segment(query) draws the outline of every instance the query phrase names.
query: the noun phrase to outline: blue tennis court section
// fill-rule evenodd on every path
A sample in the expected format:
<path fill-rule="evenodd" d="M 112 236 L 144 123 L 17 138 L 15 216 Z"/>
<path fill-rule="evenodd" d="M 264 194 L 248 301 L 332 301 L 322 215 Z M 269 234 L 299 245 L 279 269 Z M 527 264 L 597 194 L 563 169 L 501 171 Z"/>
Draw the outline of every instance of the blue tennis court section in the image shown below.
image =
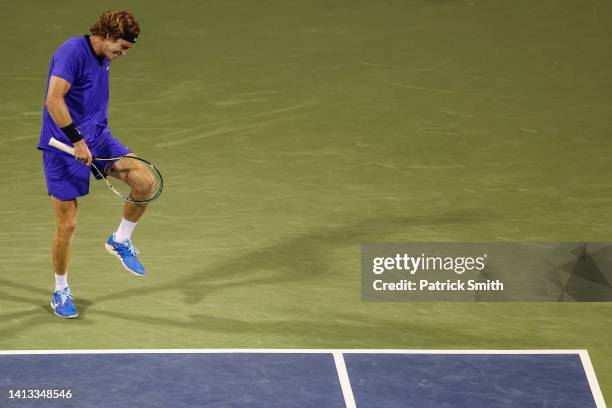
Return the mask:
<path fill-rule="evenodd" d="M 328 350 L 179 350 L 49 352 L 10 352 L 0 355 L 0 375 L 1 407 L 251 407 L 437 407 L 513 407 L 600 408 L 605 406 L 587 354 L 583 351 L 531 352 L 436 352 Z M 28 390 L 50 390 L 70 390 L 71 398 L 23 398 Z M 19 390 L 26 390 L 19 398 L 9 398 Z"/>

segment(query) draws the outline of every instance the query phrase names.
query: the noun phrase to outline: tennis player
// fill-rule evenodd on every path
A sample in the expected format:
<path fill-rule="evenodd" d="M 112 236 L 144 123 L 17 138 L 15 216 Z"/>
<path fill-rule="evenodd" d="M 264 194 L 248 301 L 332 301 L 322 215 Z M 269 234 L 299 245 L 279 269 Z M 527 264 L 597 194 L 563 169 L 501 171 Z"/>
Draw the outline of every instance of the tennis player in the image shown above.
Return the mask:
<path fill-rule="evenodd" d="M 55 315 L 65 318 L 73 318 L 78 316 L 68 284 L 68 268 L 71 251 L 71 243 L 74 236 L 77 222 L 77 198 L 88 194 L 92 157 L 116 157 L 131 154 L 130 150 L 112 135 L 108 125 L 109 71 L 111 62 L 124 55 L 134 46 L 140 33 L 139 24 L 129 11 L 106 11 L 90 29 L 91 35 L 70 38 L 57 49 L 52 58 L 48 76 L 42 127 L 38 149 L 43 151 L 43 165 L 48 192 L 55 214 L 56 230 L 52 246 L 52 260 L 55 277 L 55 289 L 51 303 Z M 118 257 L 125 268 L 137 276 L 143 276 L 146 270 L 137 258 L 138 252 L 131 240 L 132 232 L 147 206 L 127 202 L 124 207 L 123 215 L 118 228 L 108 239 L 105 245 L 108 252 Z M 48 145 L 51 136 L 74 147 L 75 157 L 69 156 Z"/>

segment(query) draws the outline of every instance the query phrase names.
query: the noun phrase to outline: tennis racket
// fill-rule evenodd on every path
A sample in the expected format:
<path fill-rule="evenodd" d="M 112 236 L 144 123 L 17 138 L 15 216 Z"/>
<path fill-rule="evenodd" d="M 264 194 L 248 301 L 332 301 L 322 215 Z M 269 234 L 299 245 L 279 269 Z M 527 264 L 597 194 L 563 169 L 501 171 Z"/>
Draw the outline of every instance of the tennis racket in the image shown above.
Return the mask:
<path fill-rule="evenodd" d="M 114 193 L 126 201 L 131 203 L 140 204 L 147 204 L 156 200 L 161 194 L 163 187 L 163 179 L 161 173 L 157 170 L 153 164 L 141 158 L 132 156 L 121 156 L 112 158 L 100 158 L 94 157 L 91 166 L 93 169 Z M 49 145 L 75 157 L 74 148 L 52 137 L 48 143 Z M 109 177 L 115 178 L 118 182 L 111 183 Z"/>

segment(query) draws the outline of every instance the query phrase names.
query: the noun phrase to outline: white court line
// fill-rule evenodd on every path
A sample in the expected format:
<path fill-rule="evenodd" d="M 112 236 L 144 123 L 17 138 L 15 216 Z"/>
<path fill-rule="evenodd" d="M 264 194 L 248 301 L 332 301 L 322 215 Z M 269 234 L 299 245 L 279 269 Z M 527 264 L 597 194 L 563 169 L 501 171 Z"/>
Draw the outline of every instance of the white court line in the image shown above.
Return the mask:
<path fill-rule="evenodd" d="M 4 354 L 9 355 L 30 354 L 34 355 L 49 354 L 152 354 L 166 353 L 168 354 L 205 353 L 285 353 L 316 354 L 324 354 L 337 353 L 349 354 L 353 353 L 358 354 L 457 354 L 461 355 L 478 354 L 491 354 L 495 355 L 516 354 L 530 355 L 537 354 L 560 354 L 579 355 L 587 350 L 571 349 L 514 350 L 501 350 L 497 349 L 489 350 L 438 350 L 434 349 L 430 350 L 424 349 L 222 349 L 218 349 L 76 349 L 54 350 L 0 350 L 0 355 Z"/>
<path fill-rule="evenodd" d="M 606 408 L 606 404 L 604 400 L 603 395 L 596 377 L 595 371 L 589 356 L 588 351 L 583 350 L 579 353 L 591 390 L 597 408 Z"/>
<path fill-rule="evenodd" d="M 347 408 L 356 408 L 356 405 L 349 378 L 342 352 L 335 351 L 337 352 L 333 352 L 334 359 L 337 371 L 345 402 Z"/>

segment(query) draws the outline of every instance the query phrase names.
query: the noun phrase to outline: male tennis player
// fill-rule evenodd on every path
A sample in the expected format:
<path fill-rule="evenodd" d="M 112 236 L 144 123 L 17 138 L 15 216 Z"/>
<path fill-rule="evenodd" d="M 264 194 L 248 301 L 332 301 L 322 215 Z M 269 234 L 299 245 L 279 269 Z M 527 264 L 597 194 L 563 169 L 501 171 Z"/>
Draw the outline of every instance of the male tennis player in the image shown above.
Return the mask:
<path fill-rule="evenodd" d="M 51 303 L 55 315 L 65 318 L 73 318 L 78 315 L 67 280 L 67 275 L 72 243 L 77 221 L 77 198 L 89 194 L 90 166 L 94 157 L 117 157 L 130 154 L 130 150 L 112 136 L 108 124 L 109 76 L 110 62 L 127 53 L 137 41 L 140 29 L 133 15 L 127 11 L 106 11 L 90 29 L 91 35 L 70 38 L 57 49 L 52 58 L 48 76 L 41 134 L 38 149 L 43 150 L 43 164 L 48 193 L 55 213 L 56 229 L 52 247 L 52 257 L 55 276 L 55 290 Z M 146 272 L 137 257 L 138 252 L 131 242 L 131 234 L 147 206 L 125 203 L 123 217 L 116 232 L 109 237 L 105 245 L 108 251 L 120 259 L 124 267 L 136 275 L 141 276 Z M 51 136 L 74 147 L 75 157 L 69 156 L 48 145 Z"/>

